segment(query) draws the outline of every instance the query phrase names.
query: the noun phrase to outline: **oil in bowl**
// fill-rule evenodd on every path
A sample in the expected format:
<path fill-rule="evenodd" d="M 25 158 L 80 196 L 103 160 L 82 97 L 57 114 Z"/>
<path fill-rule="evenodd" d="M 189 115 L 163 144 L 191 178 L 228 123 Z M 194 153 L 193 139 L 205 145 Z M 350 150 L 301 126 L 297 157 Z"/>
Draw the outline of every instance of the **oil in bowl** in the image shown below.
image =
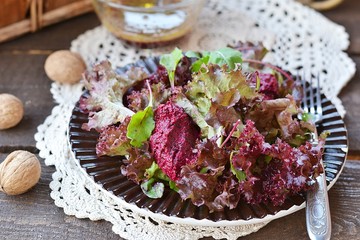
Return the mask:
<path fill-rule="evenodd" d="M 195 24 L 198 16 L 204 4 L 204 0 L 93 0 L 95 10 L 104 26 L 113 34 L 117 37 L 124 40 L 129 43 L 148 48 L 162 46 L 172 42 L 180 38 L 190 31 Z"/>

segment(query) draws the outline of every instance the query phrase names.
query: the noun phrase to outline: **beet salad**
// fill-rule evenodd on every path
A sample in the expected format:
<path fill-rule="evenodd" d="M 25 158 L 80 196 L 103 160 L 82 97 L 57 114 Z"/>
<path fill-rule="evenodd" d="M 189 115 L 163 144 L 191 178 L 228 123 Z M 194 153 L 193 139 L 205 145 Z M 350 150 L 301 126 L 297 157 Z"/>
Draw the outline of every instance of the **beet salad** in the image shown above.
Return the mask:
<path fill-rule="evenodd" d="M 107 60 L 94 66 L 92 70 L 85 73 L 84 85 L 89 93 L 80 99 L 80 107 L 83 112 L 88 113 L 88 122 L 81 127 L 86 130 L 94 129 L 100 133 L 96 149 L 97 155 L 118 156 L 123 162 L 121 173 L 139 185 L 144 193 L 151 198 L 162 198 L 165 187 L 176 191 L 181 199 L 190 199 L 195 206 L 206 205 L 210 211 L 221 211 L 225 208 L 233 209 L 242 201 L 252 204 L 269 203 L 281 206 L 288 196 L 300 194 L 311 188 L 316 177 L 324 171 L 320 162 L 325 136 L 321 136 L 319 146 L 313 147 L 308 141 L 315 128 L 310 115 L 303 113 L 300 107 L 302 96 L 301 84 L 294 80 L 291 74 L 271 64 L 261 61 L 267 50 L 260 44 L 240 43 L 236 46 L 223 48 L 215 51 L 191 52 L 184 52 L 176 48 L 171 53 L 163 55 L 156 71 L 150 75 L 142 68 L 132 67 L 124 74 L 118 74 Z"/>

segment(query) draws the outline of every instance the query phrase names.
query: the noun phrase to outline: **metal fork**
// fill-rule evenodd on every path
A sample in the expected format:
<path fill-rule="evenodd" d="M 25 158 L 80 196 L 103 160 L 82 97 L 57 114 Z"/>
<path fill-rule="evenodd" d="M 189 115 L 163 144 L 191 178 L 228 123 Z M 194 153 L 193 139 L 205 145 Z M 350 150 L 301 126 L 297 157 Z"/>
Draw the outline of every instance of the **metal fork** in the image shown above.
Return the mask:
<path fill-rule="evenodd" d="M 324 173 L 317 177 L 314 188 L 307 192 L 306 203 L 306 214 L 307 232 L 311 240 L 328 240 L 331 236 L 331 220 L 329 203 L 328 198 L 325 171 L 324 167 Z M 320 86 L 319 76 L 316 77 L 317 85 L 313 90 L 312 86 L 313 78 L 310 78 L 310 88 L 306 86 L 305 75 L 302 78 L 302 83 L 304 94 L 302 106 L 305 113 L 310 113 L 315 124 L 317 125 L 321 123 L 322 119 L 322 110 Z M 318 134 L 316 129 L 315 131 L 311 136 L 311 142 L 313 146 L 318 146 Z M 308 95 L 306 89 L 310 90 Z M 320 163 L 323 165 L 322 158 Z"/>

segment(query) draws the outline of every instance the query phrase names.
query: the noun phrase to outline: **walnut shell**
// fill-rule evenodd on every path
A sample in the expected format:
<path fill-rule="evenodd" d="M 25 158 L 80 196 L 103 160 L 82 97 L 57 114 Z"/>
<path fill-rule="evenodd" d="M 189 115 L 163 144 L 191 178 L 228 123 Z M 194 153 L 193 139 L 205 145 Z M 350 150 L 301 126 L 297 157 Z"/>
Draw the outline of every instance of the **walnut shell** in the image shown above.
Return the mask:
<path fill-rule="evenodd" d="M 21 100 L 14 96 L 10 94 L 2 93 L 4 94 L 0 94 L 0 130 L 7 129 L 13 127 L 19 123 L 23 117 L 24 113 L 24 109 Z"/>
<path fill-rule="evenodd" d="M 37 184 L 39 180 L 41 173 L 41 166 L 39 161 L 35 155 L 29 152 L 21 150 L 17 150 L 8 155 L 4 161 L 0 165 L 0 191 L 1 191 L 9 195 L 16 195 L 24 193 Z"/>
<path fill-rule="evenodd" d="M 82 73 L 86 70 L 86 66 L 83 60 L 79 54 L 66 50 L 62 50 L 51 53 L 48 57 L 45 62 L 44 68 L 47 75 L 51 80 L 61 83 L 72 84 L 76 83 L 82 78 Z"/>

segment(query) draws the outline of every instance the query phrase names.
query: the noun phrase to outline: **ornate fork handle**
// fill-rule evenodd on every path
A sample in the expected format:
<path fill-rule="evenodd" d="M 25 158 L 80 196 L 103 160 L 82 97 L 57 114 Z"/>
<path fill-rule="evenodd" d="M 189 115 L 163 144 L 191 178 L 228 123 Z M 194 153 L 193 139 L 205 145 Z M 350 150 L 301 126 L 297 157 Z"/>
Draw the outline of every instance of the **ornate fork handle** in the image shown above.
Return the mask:
<path fill-rule="evenodd" d="M 327 192 L 326 183 L 326 178 L 324 174 L 322 174 L 317 178 L 317 182 L 315 184 L 315 188 L 307 193 L 306 219 L 308 222 L 307 226 L 309 235 L 311 239 L 321 240 L 330 239 L 331 233 L 331 223 L 330 210 Z"/>
<path fill-rule="evenodd" d="M 326 178 L 325 172 L 321 174 L 321 175 L 317 177 L 317 180 L 313 189 L 307 192 L 306 209 L 306 213 L 307 229 L 310 239 L 315 240 L 326 240 L 330 239 L 331 235 L 331 221 L 330 208 L 328 198 Z M 313 136 L 312 143 L 313 145 L 317 145 L 318 141 L 318 137 L 316 131 Z M 322 158 L 321 163 L 323 166 Z"/>

